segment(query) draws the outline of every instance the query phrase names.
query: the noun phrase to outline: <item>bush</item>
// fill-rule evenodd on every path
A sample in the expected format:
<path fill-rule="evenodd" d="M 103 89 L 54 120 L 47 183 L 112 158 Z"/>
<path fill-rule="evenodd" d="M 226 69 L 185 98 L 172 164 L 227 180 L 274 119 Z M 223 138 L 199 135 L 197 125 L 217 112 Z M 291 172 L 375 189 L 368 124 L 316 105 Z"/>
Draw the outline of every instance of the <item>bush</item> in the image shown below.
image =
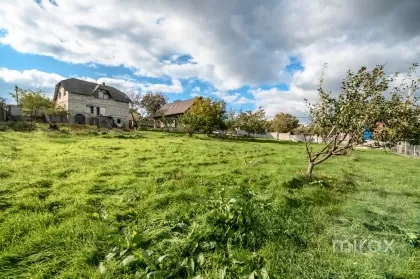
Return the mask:
<path fill-rule="evenodd" d="M 0 123 L 0 131 L 4 131 L 11 130 L 19 132 L 29 132 L 35 130 L 36 126 L 32 125 L 29 123 L 21 121 L 17 121 L 15 122 L 6 122 Z"/>

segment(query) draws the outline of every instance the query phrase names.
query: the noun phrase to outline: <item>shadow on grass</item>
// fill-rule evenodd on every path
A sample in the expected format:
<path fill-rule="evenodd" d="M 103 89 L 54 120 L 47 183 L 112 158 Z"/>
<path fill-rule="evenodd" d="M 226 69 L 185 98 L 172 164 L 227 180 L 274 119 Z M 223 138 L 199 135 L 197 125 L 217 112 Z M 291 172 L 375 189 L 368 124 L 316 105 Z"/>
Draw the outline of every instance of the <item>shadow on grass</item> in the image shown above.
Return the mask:
<path fill-rule="evenodd" d="M 314 176 L 312 179 L 305 175 L 298 175 L 284 182 L 283 182 L 282 186 L 289 189 L 299 189 L 305 187 L 314 186 L 318 186 L 335 191 L 345 193 L 355 191 L 357 187 L 357 183 L 355 179 L 355 175 L 347 171 L 343 171 L 343 177 L 340 179 L 333 178 L 326 176 Z"/>
<path fill-rule="evenodd" d="M 319 252 L 319 245 L 324 234 L 328 232 L 334 221 L 334 216 L 341 213 L 340 206 L 346 199 L 346 192 L 356 190 L 356 182 L 351 174 L 347 173 L 340 179 L 319 176 L 312 179 L 302 175 L 293 177 L 281 185 L 287 189 L 284 195 L 284 199 L 275 206 L 267 219 L 271 228 L 269 237 L 272 263 L 271 261 L 269 268 L 274 274 L 287 274 L 287 278 L 351 278 L 353 270 L 344 266 L 337 267 L 328 257 L 316 257 L 310 256 Z"/>

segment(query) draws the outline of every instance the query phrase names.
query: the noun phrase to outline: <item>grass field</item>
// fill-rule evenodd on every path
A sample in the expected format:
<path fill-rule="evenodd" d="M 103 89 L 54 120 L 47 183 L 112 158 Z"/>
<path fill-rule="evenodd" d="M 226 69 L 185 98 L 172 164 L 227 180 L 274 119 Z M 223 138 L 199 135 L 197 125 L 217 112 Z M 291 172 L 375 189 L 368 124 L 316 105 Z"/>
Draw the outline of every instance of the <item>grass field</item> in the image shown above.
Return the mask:
<path fill-rule="evenodd" d="M 110 132 L 67 134 L 38 131 L 33 133 L 0 132 L 0 278 L 142 278 L 148 274 L 152 278 L 267 278 L 420 278 L 420 161 L 379 151 L 358 151 L 347 156 L 336 157 L 315 169 L 316 178 L 310 182 L 301 177 L 306 167 L 304 148 L 300 143 L 219 140 L 199 136 L 191 138 L 183 135 L 157 132 L 126 133 Z M 335 240 L 356 242 L 358 247 L 365 240 L 373 244 L 373 250 L 337 251 L 332 244 Z M 384 241 L 392 244 L 392 249 L 384 250 Z"/>

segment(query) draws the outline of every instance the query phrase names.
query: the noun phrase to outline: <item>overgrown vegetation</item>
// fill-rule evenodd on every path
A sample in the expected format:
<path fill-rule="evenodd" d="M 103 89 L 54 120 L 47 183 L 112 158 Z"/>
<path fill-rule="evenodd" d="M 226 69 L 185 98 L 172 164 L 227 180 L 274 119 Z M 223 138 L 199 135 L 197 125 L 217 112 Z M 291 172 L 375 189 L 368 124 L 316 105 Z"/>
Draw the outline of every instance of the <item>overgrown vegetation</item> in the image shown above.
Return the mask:
<path fill-rule="evenodd" d="M 189 136 L 159 132 L 133 132 L 97 131 L 92 128 L 68 126 L 66 133 L 37 131 L 32 133 L 0 132 L 0 278 L 313 278 L 419 278 L 420 252 L 418 242 L 420 223 L 418 176 L 419 161 L 378 151 L 359 151 L 330 160 L 319 166 L 318 175 L 311 181 L 303 175 L 306 163 L 303 144 L 271 141 L 223 141 L 203 136 Z M 336 239 L 353 239 L 356 237 L 368 239 L 395 239 L 394 250 L 388 253 L 334 253 L 331 242 Z"/>

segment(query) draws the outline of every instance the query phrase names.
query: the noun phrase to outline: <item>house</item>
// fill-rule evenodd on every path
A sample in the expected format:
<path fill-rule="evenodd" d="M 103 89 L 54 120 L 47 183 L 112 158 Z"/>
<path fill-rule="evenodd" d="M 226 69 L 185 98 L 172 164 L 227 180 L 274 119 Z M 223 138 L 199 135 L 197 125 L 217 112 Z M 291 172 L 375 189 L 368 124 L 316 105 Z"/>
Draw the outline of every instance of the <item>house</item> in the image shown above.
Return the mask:
<path fill-rule="evenodd" d="M 153 128 L 154 126 L 154 121 L 146 118 L 143 118 L 138 112 L 134 111 L 130 116 L 129 124 L 129 128 L 134 128 L 136 127 L 136 123 L 139 127 L 149 127 Z M 134 117 L 134 121 L 133 119 Z"/>
<path fill-rule="evenodd" d="M 0 104 L 0 121 L 5 121 L 6 119 L 6 108 L 4 107 Z"/>
<path fill-rule="evenodd" d="M 10 105 L 6 105 L 6 120 L 9 121 L 18 121 L 22 119 L 22 115 L 21 108 L 19 105 L 9 104 Z"/>
<path fill-rule="evenodd" d="M 160 123 L 160 127 L 164 127 L 165 126 L 162 120 L 163 116 L 168 124 L 169 122 L 169 127 L 175 128 L 179 126 L 179 123 L 178 118 L 184 114 L 191 106 L 193 103 L 194 99 L 187 99 L 189 100 L 179 101 L 174 103 L 166 104 L 154 114 L 153 113 L 152 117 L 155 121 Z"/>
<path fill-rule="evenodd" d="M 119 90 L 113 87 L 105 85 L 105 83 L 99 84 L 73 78 L 59 81 L 55 88 L 53 100 L 56 104 L 63 106 L 68 112 L 68 122 L 79 124 L 92 124 L 104 127 L 111 127 L 115 126 L 122 127 L 128 127 L 130 117 L 129 112 L 129 102 L 131 101 L 127 95 Z"/>

